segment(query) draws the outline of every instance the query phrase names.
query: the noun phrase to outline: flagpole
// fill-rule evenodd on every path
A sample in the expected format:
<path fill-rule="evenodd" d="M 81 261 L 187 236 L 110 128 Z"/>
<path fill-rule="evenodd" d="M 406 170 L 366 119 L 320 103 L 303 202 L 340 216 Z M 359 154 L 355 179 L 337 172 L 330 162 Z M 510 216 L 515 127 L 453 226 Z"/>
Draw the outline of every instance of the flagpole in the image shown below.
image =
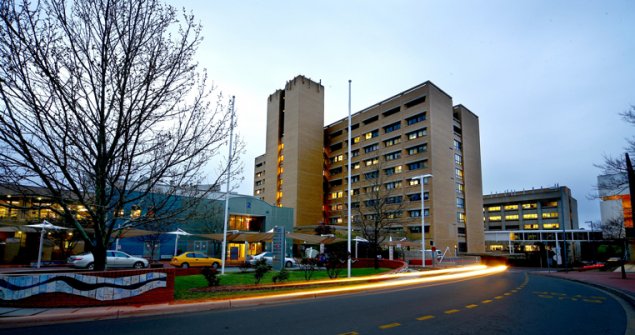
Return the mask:
<path fill-rule="evenodd" d="M 227 236 L 229 213 L 229 195 L 230 189 L 231 169 L 233 137 L 234 117 L 234 112 L 235 96 L 232 96 L 230 103 L 231 116 L 230 127 L 229 150 L 228 160 L 227 175 L 227 182 L 225 198 L 224 224 L 223 227 L 223 239 L 221 255 L 222 265 L 221 270 L 221 274 L 225 273 L 226 250 L 227 248 Z"/>
<path fill-rule="evenodd" d="M 351 140 L 352 136 L 351 131 L 352 131 L 351 120 L 351 80 L 348 81 L 349 86 L 348 113 L 348 154 L 347 152 L 348 163 L 347 198 L 348 203 L 347 208 L 348 212 L 347 219 L 348 230 L 347 243 L 347 270 L 348 278 L 352 277 L 351 276 L 351 234 L 351 195 L 351 150 L 352 144 Z"/>

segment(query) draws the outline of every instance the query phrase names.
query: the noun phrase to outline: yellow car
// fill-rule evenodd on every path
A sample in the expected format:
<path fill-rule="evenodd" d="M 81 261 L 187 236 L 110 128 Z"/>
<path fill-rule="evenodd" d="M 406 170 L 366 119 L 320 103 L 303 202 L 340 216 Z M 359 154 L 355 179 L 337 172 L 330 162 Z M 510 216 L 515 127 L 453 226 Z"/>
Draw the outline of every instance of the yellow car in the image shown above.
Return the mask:
<path fill-rule="evenodd" d="M 185 252 L 180 255 L 173 257 L 169 264 L 178 267 L 186 268 L 193 267 L 207 267 L 218 268 L 221 264 L 221 259 L 215 258 L 210 257 L 200 252 Z"/>

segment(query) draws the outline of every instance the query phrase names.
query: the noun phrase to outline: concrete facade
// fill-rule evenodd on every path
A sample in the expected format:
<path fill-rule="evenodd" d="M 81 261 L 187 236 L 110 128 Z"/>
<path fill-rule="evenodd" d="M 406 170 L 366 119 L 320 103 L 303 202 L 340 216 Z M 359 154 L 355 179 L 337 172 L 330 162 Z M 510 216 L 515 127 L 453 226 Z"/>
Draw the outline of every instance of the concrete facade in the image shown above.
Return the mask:
<path fill-rule="evenodd" d="M 351 149 L 352 205 L 362 210 L 354 210 L 352 215 L 372 215 L 365 204 L 367 195 L 375 188 L 391 199 L 390 234 L 393 238 L 421 239 L 421 215 L 425 215 L 426 229 L 426 248 L 434 247 L 462 252 L 483 252 L 484 241 L 482 221 L 482 189 L 478 117 L 462 105 L 454 106 L 450 96 L 432 83 L 428 81 L 393 96 L 352 115 Z M 335 226 L 345 226 L 347 221 L 348 149 L 348 117 L 323 127 L 323 103 L 311 99 L 297 100 L 297 106 L 287 103 L 284 109 L 284 136 L 279 136 L 279 104 L 283 91 L 278 91 L 269 98 L 267 130 L 267 152 L 255 160 L 254 194 L 271 203 L 276 203 L 278 146 L 275 142 L 282 138 L 284 154 L 282 196 L 281 204 L 296 209 L 296 227 L 310 227 L 321 222 Z M 285 87 L 284 96 L 292 95 L 299 85 L 302 92 L 323 99 L 323 87 L 300 76 L 292 80 L 291 93 Z M 421 213 L 420 185 L 415 177 L 432 173 L 425 185 L 425 212 Z M 311 114 L 304 119 L 302 124 L 286 122 L 293 115 L 306 115 L 307 111 L 321 113 L 320 117 Z M 300 188 L 312 196 L 303 199 L 287 188 Z M 313 132 L 319 123 L 321 132 L 319 136 Z M 290 175 L 299 179 L 286 182 Z M 314 169 L 319 160 L 319 173 Z M 290 129 L 298 124 L 298 130 Z M 294 137 L 301 131 L 302 137 Z"/>

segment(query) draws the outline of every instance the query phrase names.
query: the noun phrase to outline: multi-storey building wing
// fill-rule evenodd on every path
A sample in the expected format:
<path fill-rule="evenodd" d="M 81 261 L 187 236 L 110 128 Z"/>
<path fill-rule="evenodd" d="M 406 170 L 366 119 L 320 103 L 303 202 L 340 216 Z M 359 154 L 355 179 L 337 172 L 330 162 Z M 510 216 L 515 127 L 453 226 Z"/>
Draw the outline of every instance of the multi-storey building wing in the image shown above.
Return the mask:
<path fill-rule="evenodd" d="M 372 195 L 380 195 L 388 203 L 386 219 L 390 221 L 390 232 L 393 237 L 421 239 L 421 216 L 424 215 L 427 247 L 449 248 L 463 252 L 479 252 L 483 250 L 482 195 L 478 117 L 462 105 L 453 106 L 451 97 L 435 85 L 428 81 L 393 96 L 352 115 L 351 128 L 351 202 L 353 219 L 374 215 Z M 346 225 L 348 200 L 348 117 L 323 127 L 323 86 L 299 75 L 269 98 L 266 154 L 256 158 L 254 194 L 271 203 L 282 204 L 296 209 L 296 227 L 311 226 L 321 223 L 333 225 Z M 432 178 L 425 179 L 424 210 L 422 214 L 420 175 L 433 174 Z"/>

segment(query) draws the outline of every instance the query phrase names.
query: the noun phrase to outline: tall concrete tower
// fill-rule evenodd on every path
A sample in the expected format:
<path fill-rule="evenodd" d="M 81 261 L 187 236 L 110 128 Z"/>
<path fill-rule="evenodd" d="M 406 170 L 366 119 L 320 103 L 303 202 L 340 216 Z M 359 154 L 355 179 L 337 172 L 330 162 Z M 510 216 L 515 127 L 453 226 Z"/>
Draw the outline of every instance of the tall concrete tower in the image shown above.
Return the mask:
<path fill-rule="evenodd" d="M 303 76 L 298 76 L 286 83 L 284 90 L 278 90 L 269 96 L 267 110 L 266 154 L 256 158 L 255 195 L 274 205 L 294 208 L 294 226 L 318 225 L 323 219 L 322 207 L 323 201 L 323 178 L 324 108 L 324 86 Z"/>

